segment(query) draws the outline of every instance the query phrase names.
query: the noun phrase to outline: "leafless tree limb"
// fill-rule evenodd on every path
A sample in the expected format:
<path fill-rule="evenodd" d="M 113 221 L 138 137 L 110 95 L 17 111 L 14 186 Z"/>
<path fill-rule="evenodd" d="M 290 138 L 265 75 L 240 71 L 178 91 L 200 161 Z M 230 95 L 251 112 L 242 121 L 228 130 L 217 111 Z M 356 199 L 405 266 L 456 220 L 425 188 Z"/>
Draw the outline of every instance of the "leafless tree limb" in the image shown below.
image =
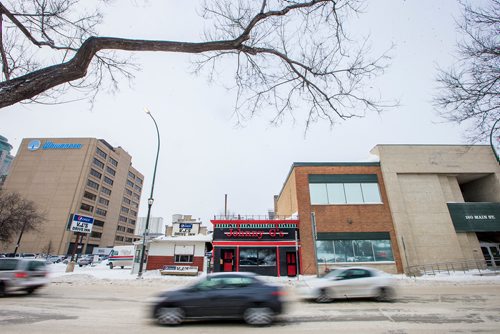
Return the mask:
<path fill-rule="evenodd" d="M 273 123 L 277 124 L 293 109 L 305 102 L 309 104 L 306 126 L 320 119 L 326 120 L 333 125 L 336 121 L 363 116 L 366 110 L 380 111 L 384 108 L 395 104 L 382 102 L 368 94 L 367 81 L 382 73 L 389 61 L 387 53 L 373 59 L 368 59 L 368 46 L 364 43 L 357 43 L 349 38 L 346 32 L 345 23 L 350 16 L 358 13 L 362 5 L 361 0 L 311 0 L 307 1 L 291 0 L 221 0 L 205 2 L 203 15 L 212 25 L 213 29 L 206 32 L 206 40 L 199 42 L 186 42 L 162 40 L 146 40 L 96 36 L 94 29 L 101 19 L 99 13 L 89 14 L 80 20 L 70 20 L 67 15 L 79 0 L 44 0 L 42 8 L 25 5 L 39 2 L 37 0 L 23 0 L 19 6 L 7 9 L 0 3 L 1 13 L 32 43 L 37 46 L 66 52 L 61 63 L 31 71 L 16 76 L 12 70 L 8 79 L 0 83 L 0 108 L 8 106 L 70 84 L 80 88 L 91 88 L 95 93 L 102 88 L 104 73 L 108 73 L 112 86 L 116 87 L 122 77 L 129 79 L 133 77 L 129 61 L 118 60 L 115 56 L 102 54 L 113 50 L 170 52 L 196 54 L 201 57 L 197 62 L 197 71 L 208 70 L 209 76 L 214 76 L 220 60 L 234 59 L 235 85 L 237 93 L 235 113 L 240 119 L 245 119 L 268 107 L 274 108 L 275 115 L 271 117 Z M 94 79 L 85 81 L 89 74 Z M 42 39 L 37 41 L 35 34 Z"/>
<path fill-rule="evenodd" d="M 467 2 L 462 2 L 463 10 L 463 17 L 459 25 L 459 29 L 463 35 L 463 40 L 458 45 L 458 62 L 449 70 L 439 69 L 437 80 L 440 86 L 439 92 L 434 100 L 436 106 L 441 117 L 451 122 L 460 123 L 466 122 L 470 127 L 466 136 L 470 142 L 482 141 L 488 138 L 494 122 L 500 118 L 500 0 L 490 0 L 487 7 L 476 8 Z"/>
<path fill-rule="evenodd" d="M 33 201 L 27 200 L 17 193 L 7 192 L 0 190 L 0 243 L 10 243 L 22 230 L 27 231 L 36 231 L 45 218 L 45 214 L 38 211 L 36 206 Z"/>

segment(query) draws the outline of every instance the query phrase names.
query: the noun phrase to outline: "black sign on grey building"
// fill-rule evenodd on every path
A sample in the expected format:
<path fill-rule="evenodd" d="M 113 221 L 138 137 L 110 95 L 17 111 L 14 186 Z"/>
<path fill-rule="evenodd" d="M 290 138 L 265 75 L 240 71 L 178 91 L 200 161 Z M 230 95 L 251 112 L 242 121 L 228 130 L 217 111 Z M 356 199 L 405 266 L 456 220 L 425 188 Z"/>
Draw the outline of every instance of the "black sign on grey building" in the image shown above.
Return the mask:
<path fill-rule="evenodd" d="M 500 232 L 500 203 L 480 202 L 482 203 L 476 202 L 473 203 L 470 202 L 466 203 L 447 203 L 452 221 L 457 232 Z"/>

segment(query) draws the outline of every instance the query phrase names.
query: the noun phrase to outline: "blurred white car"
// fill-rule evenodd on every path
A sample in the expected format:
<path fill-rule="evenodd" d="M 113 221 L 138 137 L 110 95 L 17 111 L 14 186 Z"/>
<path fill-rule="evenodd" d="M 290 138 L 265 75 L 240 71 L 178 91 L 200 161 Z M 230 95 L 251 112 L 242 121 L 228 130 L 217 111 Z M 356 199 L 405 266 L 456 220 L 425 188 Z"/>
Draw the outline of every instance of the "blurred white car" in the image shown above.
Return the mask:
<path fill-rule="evenodd" d="M 372 268 L 362 267 L 349 267 L 347 268 L 339 268 L 331 271 L 323 277 L 305 280 L 298 286 L 298 294 L 303 299 L 313 300 L 317 302 L 330 302 L 335 299 L 366 298 L 374 298 L 378 301 L 390 301 L 394 299 L 396 294 L 396 280 L 390 275 L 386 273 Z"/>

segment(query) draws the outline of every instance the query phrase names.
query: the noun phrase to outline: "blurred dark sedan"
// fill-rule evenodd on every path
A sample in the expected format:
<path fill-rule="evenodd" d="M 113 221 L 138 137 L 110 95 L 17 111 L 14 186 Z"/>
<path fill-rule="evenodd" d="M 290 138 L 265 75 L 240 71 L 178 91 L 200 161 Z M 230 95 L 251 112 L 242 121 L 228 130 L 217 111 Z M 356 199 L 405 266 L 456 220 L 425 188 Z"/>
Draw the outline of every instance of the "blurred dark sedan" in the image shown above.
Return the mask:
<path fill-rule="evenodd" d="M 263 282 L 254 273 L 229 272 L 231 273 L 217 273 L 208 275 L 193 285 L 179 290 L 164 292 L 155 299 L 152 315 L 161 325 L 176 325 L 181 323 L 186 319 L 242 319 L 250 325 L 268 325 L 272 323 L 275 316 L 282 312 L 284 291 L 279 287 Z"/>

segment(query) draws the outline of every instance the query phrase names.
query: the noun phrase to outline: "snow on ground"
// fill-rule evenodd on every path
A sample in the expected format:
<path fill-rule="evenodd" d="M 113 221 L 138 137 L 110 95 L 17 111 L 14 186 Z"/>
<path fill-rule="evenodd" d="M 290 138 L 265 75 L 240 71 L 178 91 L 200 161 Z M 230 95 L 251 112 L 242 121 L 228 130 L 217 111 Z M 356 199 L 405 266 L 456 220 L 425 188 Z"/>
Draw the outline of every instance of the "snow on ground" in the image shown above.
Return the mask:
<path fill-rule="evenodd" d="M 103 262 L 87 266 L 80 267 L 76 265 L 73 272 L 66 273 L 66 264 L 59 263 L 49 265 L 50 273 L 49 277 L 53 283 L 86 284 L 96 283 L 98 281 L 111 284 L 120 284 L 124 285 L 133 284 L 160 284 L 168 282 L 168 286 L 180 286 L 193 283 L 198 280 L 201 276 L 196 277 L 190 276 L 179 276 L 161 275 L 159 270 L 145 271 L 141 280 L 137 280 L 137 274 L 132 274 L 131 268 L 118 268 L 110 269 L 107 265 L 107 260 Z M 477 284 L 485 283 L 500 284 L 500 272 L 486 271 L 477 272 L 479 271 L 460 272 L 440 273 L 434 275 L 426 275 L 418 277 L 409 277 L 402 275 L 393 275 L 401 285 L 423 284 Z M 299 278 L 279 277 L 264 277 L 264 280 L 287 286 L 294 286 L 302 280 L 312 278 L 315 276 L 300 276 Z"/>

